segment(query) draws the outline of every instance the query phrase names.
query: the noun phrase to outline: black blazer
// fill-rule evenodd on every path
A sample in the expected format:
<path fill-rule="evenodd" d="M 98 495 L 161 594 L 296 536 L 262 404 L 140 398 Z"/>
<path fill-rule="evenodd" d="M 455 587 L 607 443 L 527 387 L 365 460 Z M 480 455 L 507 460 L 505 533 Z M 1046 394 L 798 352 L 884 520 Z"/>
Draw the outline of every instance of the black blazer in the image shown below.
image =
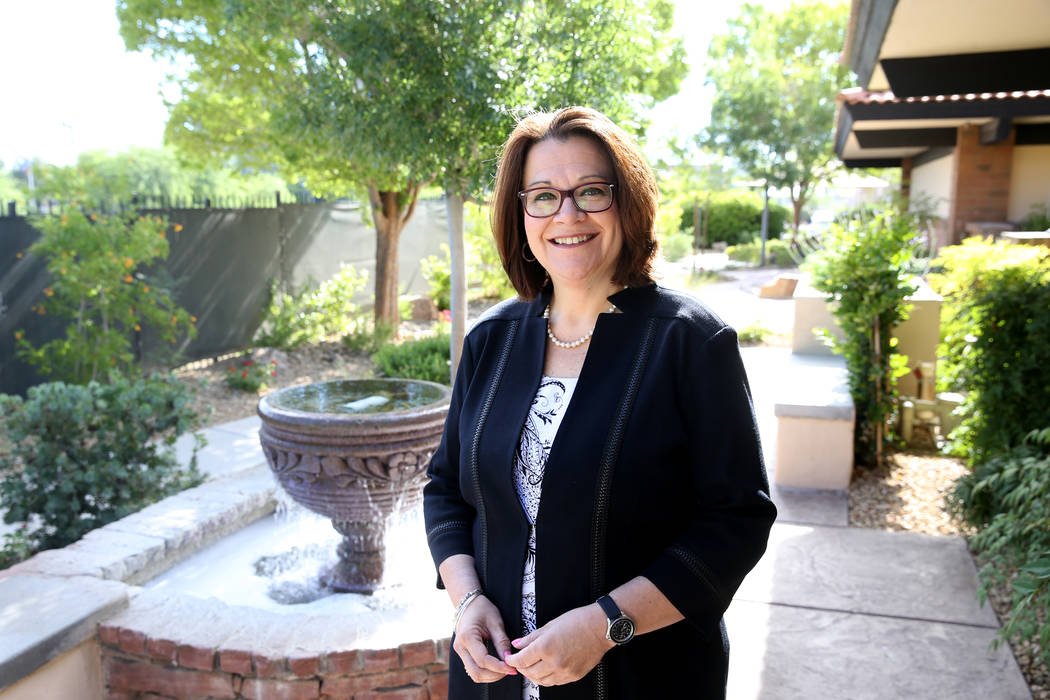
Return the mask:
<path fill-rule="evenodd" d="M 750 395 L 734 332 L 697 299 L 653 285 L 621 291 L 609 298 L 623 313 L 599 315 L 584 365 L 546 464 L 537 521 L 537 627 L 572 608 L 589 604 L 634 576 L 646 575 L 686 618 L 610 651 L 596 669 L 575 684 L 542 689 L 543 698 L 723 698 L 729 653 L 722 617 L 742 579 L 763 554 L 776 510 L 771 502 Z M 429 465 L 424 504 L 428 539 L 436 565 L 457 552 L 472 555 L 485 593 L 501 611 L 510 638 L 521 636 L 520 591 L 529 525 L 515 490 L 512 468 L 520 434 L 541 377 L 546 344 L 545 295 L 532 302 L 504 301 L 476 323 L 466 338 L 443 438 Z M 520 676 L 509 676 L 494 684 L 474 685 L 454 651 L 450 660 L 450 698 L 520 698 Z"/>

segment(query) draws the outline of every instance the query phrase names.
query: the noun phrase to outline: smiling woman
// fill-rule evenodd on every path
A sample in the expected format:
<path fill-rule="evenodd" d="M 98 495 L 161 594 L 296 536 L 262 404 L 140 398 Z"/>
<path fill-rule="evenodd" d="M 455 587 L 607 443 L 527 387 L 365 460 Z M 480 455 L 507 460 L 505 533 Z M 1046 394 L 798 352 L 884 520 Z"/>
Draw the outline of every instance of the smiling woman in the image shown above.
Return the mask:
<path fill-rule="evenodd" d="M 428 539 L 440 578 L 456 610 L 449 698 L 538 699 L 540 686 L 562 685 L 561 698 L 725 697 L 728 654 L 721 617 L 740 581 L 761 556 L 776 511 L 771 502 L 735 332 L 695 299 L 657 287 L 652 280 L 657 192 L 652 172 L 633 140 L 601 113 L 574 107 L 522 119 L 506 142 L 497 172 L 492 224 L 503 265 L 520 296 L 488 311 L 467 335 L 442 442 L 430 463 L 424 501 Z"/>

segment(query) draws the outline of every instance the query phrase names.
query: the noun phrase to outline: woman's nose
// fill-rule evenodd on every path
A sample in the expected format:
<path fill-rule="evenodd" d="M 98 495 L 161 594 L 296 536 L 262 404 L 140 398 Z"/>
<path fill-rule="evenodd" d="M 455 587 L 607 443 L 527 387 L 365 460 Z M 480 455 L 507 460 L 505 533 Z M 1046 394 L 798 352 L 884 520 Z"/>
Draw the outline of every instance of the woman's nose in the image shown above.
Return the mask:
<path fill-rule="evenodd" d="M 559 209 L 554 218 L 558 220 L 566 220 L 575 221 L 586 214 L 576 204 L 570 195 L 566 195 L 562 197 Z"/>

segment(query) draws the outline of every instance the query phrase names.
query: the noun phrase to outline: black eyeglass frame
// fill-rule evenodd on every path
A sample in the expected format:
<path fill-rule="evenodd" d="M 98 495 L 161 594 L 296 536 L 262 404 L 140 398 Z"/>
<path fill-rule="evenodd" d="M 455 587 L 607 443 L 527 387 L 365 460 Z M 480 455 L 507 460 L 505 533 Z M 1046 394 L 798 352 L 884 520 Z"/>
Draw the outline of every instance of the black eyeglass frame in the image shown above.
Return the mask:
<path fill-rule="evenodd" d="M 521 201 L 524 212 L 533 218 L 550 218 L 559 212 L 567 195 L 575 207 L 580 211 L 586 213 L 601 213 L 611 208 L 615 202 L 615 184 L 601 181 L 593 181 L 591 182 L 583 183 L 571 189 L 567 190 L 546 186 L 535 187 L 519 191 L 518 196 Z M 525 200 L 528 193 L 543 190 L 558 192 L 559 198 L 556 209 L 549 214 L 542 216 L 536 216 L 528 212 Z M 608 206 L 598 209 L 585 209 L 578 204 L 574 193 L 583 188 L 594 185 L 602 185 L 610 188 L 610 198 Z"/>

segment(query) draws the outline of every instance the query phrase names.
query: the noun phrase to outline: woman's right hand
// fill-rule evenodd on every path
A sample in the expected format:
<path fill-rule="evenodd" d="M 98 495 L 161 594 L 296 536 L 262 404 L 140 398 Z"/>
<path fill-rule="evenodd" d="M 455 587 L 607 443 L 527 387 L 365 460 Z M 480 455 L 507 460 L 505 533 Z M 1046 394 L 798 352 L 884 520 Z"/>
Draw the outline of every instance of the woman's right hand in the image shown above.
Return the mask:
<path fill-rule="evenodd" d="M 463 612 L 458 623 L 453 644 L 453 648 L 462 660 L 467 674 L 476 683 L 488 683 L 500 680 L 506 675 L 514 675 L 518 672 L 501 660 L 513 652 L 499 612 L 495 605 L 483 595 L 479 595 Z M 491 655 L 486 642 L 491 642 L 500 658 Z"/>

